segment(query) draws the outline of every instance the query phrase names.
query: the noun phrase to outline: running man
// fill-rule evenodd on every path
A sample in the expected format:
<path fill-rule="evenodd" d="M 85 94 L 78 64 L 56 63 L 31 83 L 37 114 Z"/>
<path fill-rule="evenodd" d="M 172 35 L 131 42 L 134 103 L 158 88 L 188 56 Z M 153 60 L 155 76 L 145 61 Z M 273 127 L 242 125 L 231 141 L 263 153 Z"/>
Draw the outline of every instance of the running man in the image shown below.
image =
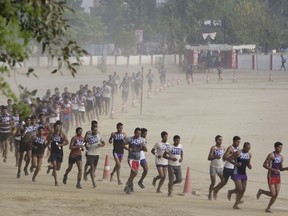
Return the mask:
<path fill-rule="evenodd" d="M 12 121 L 12 119 L 9 113 L 8 114 L 8 109 L 6 106 L 2 106 L 1 108 L 0 121 L 0 144 L 2 149 L 2 153 L 3 161 L 5 164 L 7 160 L 8 149 L 8 146 L 10 138 L 10 125 Z"/>
<path fill-rule="evenodd" d="M 234 209 L 240 209 L 238 205 L 242 203 L 242 201 L 241 200 L 245 192 L 247 184 L 247 180 L 246 167 L 247 167 L 252 170 L 251 159 L 252 155 L 249 153 L 251 146 L 249 142 L 245 142 L 241 151 L 236 152 L 227 159 L 230 163 L 234 164 L 235 167 L 233 175 L 233 180 L 235 184 L 235 189 L 233 190 L 229 190 L 228 193 L 228 199 L 231 200 L 231 197 L 232 193 L 236 193 L 236 200 L 233 206 Z"/>
<path fill-rule="evenodd" d="M 283 55 L 282 53 L 280 57 L 281 57 L 281 66 L 279 70 L 280 72 L 282 69 L 283 68 L 286 72 L 285 62 L 286 64 L 286 59 Z"/>
<path fill-rule="evenodd" d="M 25 159 L 25 163 L 24 170 L 25 176 L 29 175 L 28 171 L 27 170 L 28 167 L 31 159 L 31 147 L 29 143 L 33 134 L 34 128 L 31 122 L 31 117 L 26 117 L 25 121 L 25 125 L 21 126 L 20 130 L 21 138 L 19 149 L 19 160 L 18 167 L 17 178 L 20 178 L 21 176 L 21 172 L 22 164 L 24 156 L 24 152 L 26 152 Z"/>
<path fill-rule="evenodd" d="M 88 166 L 91 166 L 88 164 L 87 155 L 87 150 L 85 154 L 86 160 L 86 164 L 85 162 L 83 178 L 86 182 L 88 180 L 87 177 L 88 176 L 84 174 L 87 172 Z M 92 120 L 91 123 L 91 128 L 96 127 L 98 128 L 98 122 L 96 120 Z M 87 136 L 92 134 L 92 131 L 90 130 L 86 132 L 84 137 L 84 141 Z M 98 129 L 97 128 L 97 133 L 99 133 Z"/>
<path fill-rule="evenodd" d="M 223 81 L 223 79 L 221 75 L 222 73 L 222 67 L 221 66 L 217 66 L 218 78 L 218 82 Z"/>
<path fill-rule="evenodd" d="M 145 139 L 141 137 L 141 129 L 139 128 L 135 128 L 134 132 L 134 136 L 130 137 L 129 137 L 125 140 L 125 144 L 124 148 L 129 151 L 128 156 L 128 163 L 131 169 L 129 178 L 128 179 L 125 187 L 124 190 L 127 194 L 129 194 L 134 191 L 133 186 L 133 181 L 136 176 L 138 172 L 139 165 L 140 159 L 140 151 L 142 150 L 146 152 L 147 150 L 145 142 Z"/>
<path fill-rule="evenodd" d="M 118 183 L 118 185 L 122 185 L 122 183 L 120 179 L 120 172 L 121 164 L 124 154 L 124 148 L 123 150 L 124 145 L 124 141 L 127 137 L 126 133 L 124 132 L 123 131 L 123 124 L 119 122 L 116 126 L 117 131 L 116 132 L 112 132 L 110 138 L 109 137 L 109 142 L 111 145 L 113 141 L 113 156 L 115 161 L 115 165 L 110 175 L 110 179 L 111 183 L 113 180 L 113 176 L 115 173 L 116 172 Z"/>
<path fill-rule="evenodd" d="M 109 86 L 106 81 L 103 81 L 102 92 L 102 97 L 104 104 L 104 109 L 103 114 L 104 112 L 107 116 L 108 114 L 110 109 L 111 99 L 113 97 L 112 92 L 112 87 Z M 113 102 L 112 100 L 112 104 L 113 106 Z"/>
<path fill-rule="evenodd" d="M 276 142 L 274 145 L 274 151 L 268 155 L 266 159 L 263 164 L 263 167 L 268 170 L 267 176 L 269 191 L 266 191 L 262 189 L 259 189 L 256 198 L 259 199 L 262 194 L 263 194 L 270 197 L 270 201 L 266 209 L 265 208 L 265 212 L 270 213 L 272 213 L 271 208 L 274 203 L 276 200 L 280 191 L 281 180 L 280 171 L 288 170 L 288 167 L 283 168 L 283 156 L 280 154 L 282 150 L 283 144 L 280 142 Z"/>
<path fill-rule="evenodd" d="M 34 182 L 37 175 L 41 168 L 42 162 L 44 156 L 44 152 L 46 147 L 46 137 L 44 137 L 44 127 L 40 126 L 41 127 L 38 127 L 36 136 L 32 137 L 31 141 L 32 153 L 32 167 L 35 168 L 36 168 L 33 175 L 32 180 Z"/>
<path fill-rule="evenodd" d="M 168 175 L 169 179 L 168 188 L 168 196 L 171 197 L 172 197 L 173 185 L 182 182 L 182 175 L 181 168 L 181 164 L 183 160 L 183 148 L 181 144 L 180 143 L 180 137 L 179 135 L 175 135 L 173 138 L 173 145 L 169 146 L 168 150 L 164 152 L 163 157 L 167 159 L 168 161 Z M 174 181 L 174 174 L 176 178 Z"/>
<path fill-rule="evenodd" d="M 146 159 L 145 152 L 141 150 L 140 155 L 140 165 L 142 166 L 143 170 L 142 176 L 141 177 L 139 181 L 138 180 L 138 184 L 143 190 L 145 187 L 143 183 L 144 179 L 146 176 L 148 172 L 148 164 Z M 141 137 L 145 139 L 145 142 L 147 148 L 147 140 L 146 138 L 148 130 L 145 128 L 141 128 Z"/>
<path fill-rule="evenodd" d="M 93 127 L 91 127 L 91 133 L 89 133 L 85 136 L 84 141 L 85 139 L 86 146 L 87 152 L 86 150 L 87 158 L 86 164 L 90 166 L 90 169 L 86 172 L 84 172 L 84 179 L 87 179 L 87 176 L 89 173 L 92 181 L 93 188 L 97 187 L 96 186 L 95 179 L 95 171 L 97 167 L 99 159 L 100 152 L 99 151 L 100 147 L 104 147 L 105 145 L 105 143 L 102 138 L 100 134 L 97 133 L 97 127 L 95 126 Z"/>
<path fill-rule="evenodd" d="M 227 183 L 229 179 L 229 178 L 233 178 L 234 166 L 234 164 L 233 164 L 228 161 L 227 161 L 230 156 L 239 151 L 239 147 L 241 139 L 239 136 L 234 136 L 233 139 L 233 144 L 227 148 L 227 149 L 223 156 L 223 159 L 226 160 L 225 163 L 223 173 L 223 177 L 221 182 L 214 188 L 213 193 L 213 197 L 216 201 L 217 197 L 217 195 L 220 189 L 224 187 Z"/>
<path fill-rule="evenodd" d="M 53 169 L 53 175 L 55 182 L 55 186 L 60 186 L 58 185 L 57 176 L 57 171 L 59 171 L 61 167 L 61 165 L 63 161 L 63 154 L 64 156 L 63 150 L 63 146 L 68 145 L 68 140 L 66 136 L 62 131 L 61 129 L 62 125 L 60 121 L 57 121 L 53 126 L 53 130 L 48 137 L 47 141 L 47 145 L 50 151 L 51 152 L 49 161 L 52 163 L 52 167 L 50 166 L 48 166 L 47 174 L 48 173 L 50 172 L 50 169 Z"/>
<path fill-rule="evenodd" d="M 72 119 L 71 115 L 71 111 L 72 107 L 71 103 L 68 97 L 68 96 L 65 95 L 63 98 L 63 103 L 61 105 L 61 116 L 62 124 L 65 134 L 68 134 L 70 126 L 71 119 Z"/>
<path fill-rule="evenodd" d="M 155 187 L 157 180 L 161 179 L 160 180 L 156 191 L 158 193 L 161 193 L 161 188 L 165 180 L 167 173 L 168 164 L 168 160 L 165 158 L 163 158 L 163 154 L 167 151 L 169 147 L 169 143 L 167 142 L 168 138 L 168 134 L 166 131 L 162 131 L 164 132 L 161 132 L 161 142 L 156 143 L 151 151 L 152 154 L 155 155 L 155 162 L 158 173 L 158 176 L 154 177 L 152 183 L 153 186 Z"/>
<path fill-rule="evenodd" d="M 146 77 L 148 81 L 148 93 L 152 93 L 152 89 L 153 88 L 152 84 L 153 86 L 154 76 L 150 68 L 149 71 L 146 76 Z"/>
<path fill-rule="evenodd" d="M 216 174 L 220 179 L 222 182 L 223 174 L 223 156 L 225 151 L 225 147 L 223 146 L 222 145 L 222 136 L 218 135 L 215 138 L 216 145 L 212 146 L 210 149 L 209 156 L 208 154 L 208 159 L 210 162 L 210 175 L 211 183 L 209 187 L 209 191 L 208 198 L 210 200 L 212 200 L 212 192 L 216 182 Z"/>
<path fill-rule="evenodd" d="M 85 144 L 84 139 L 82 135 L 83 130 L 81 127 L 77 127 L 79 128 L 76 128 L 76 135 L 71 139 L 69 148 L 71 151 L 70 150 L 69 160 L 69 164 L 63 177 L 63 184 L 66 184 L 69 172 L 72 170 L 74 163 L 76 163 L 78 170 L 77 181 L 76 188 L 78 189 L 82 189 L 81 183 L 82 173 L 82 151 L 84 150 Z"/>

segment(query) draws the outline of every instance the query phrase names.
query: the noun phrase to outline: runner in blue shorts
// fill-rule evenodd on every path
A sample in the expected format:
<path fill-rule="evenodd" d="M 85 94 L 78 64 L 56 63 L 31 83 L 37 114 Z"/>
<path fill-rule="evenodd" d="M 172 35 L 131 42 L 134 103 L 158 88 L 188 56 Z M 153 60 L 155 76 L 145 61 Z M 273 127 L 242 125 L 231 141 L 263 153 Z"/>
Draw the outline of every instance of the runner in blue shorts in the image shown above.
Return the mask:
<path fill-rule="evenodd" d="M 51 152 L 50 157 L 50 162 L 52 163 L 52 167 L 48 166 L 47 174 L 48 172 L 49 174 L 50 169 L 53 169 L 53 173 L 52 174 L 54 178 L 55 182 L 55 186 L 60 186 L 58 185 L 57 176 L 57 171 L 59 171 L 61 167 L 61 165 L 63 161 L 63 146 L 68 145 L 68 140 L 66 136 L 62 131 L 61 129 L 62 125 L 60 121 L 57 121 L 53 126 L 54 131 L 50 133 L 48 137 L 47 142 L 48 147 Z"/>

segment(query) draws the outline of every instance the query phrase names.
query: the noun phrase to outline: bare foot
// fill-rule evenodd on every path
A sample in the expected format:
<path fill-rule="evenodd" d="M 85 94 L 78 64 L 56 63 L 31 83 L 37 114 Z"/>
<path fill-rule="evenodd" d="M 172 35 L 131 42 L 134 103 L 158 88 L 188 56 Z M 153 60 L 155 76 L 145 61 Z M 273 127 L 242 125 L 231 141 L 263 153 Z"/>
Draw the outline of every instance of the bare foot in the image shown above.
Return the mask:
<path fill-rule="evenodd" d="M 212 197 L 210 193 L 208 196 L 208 200 L 212 200 Z"/>
<path fill-rule="evenodd" d="M 232 193 L 231 190 L 228 190 L 227 197 L 227 198 L 230 202 L 231 200 Z"/>
<path fill-rule="evenodd" d="M 234 205 L 233 208 L 234 209 L 240 209 L 238 205 Z"/>
<path fill-rule="evenodd" d="M 272 213 L 271 209 L 270 208 L 266 208 L 265 211 L 267 213 Z"/>
<path fill-rule="evenodd" d="M 154 179 L 153 177 L 152 185 L 155 187 L 157 179 L 156 176 Z"/>
<path fill-rule="evenodd" d="M 259 189 L 256 196 L 257 200 L 259 199 L 262 193 L 262 191 L 263 190 Z"/>
<path fill-rule="evenodd" d="M 162 193 L 160 189 L 158 189 L 157 188 L 156 193 Z"/>
<path fill-rule="evenodd" d="M 217 200 L 218 191 L 214 190 L 213 193 L 213 199 L 216 200 Z"/>

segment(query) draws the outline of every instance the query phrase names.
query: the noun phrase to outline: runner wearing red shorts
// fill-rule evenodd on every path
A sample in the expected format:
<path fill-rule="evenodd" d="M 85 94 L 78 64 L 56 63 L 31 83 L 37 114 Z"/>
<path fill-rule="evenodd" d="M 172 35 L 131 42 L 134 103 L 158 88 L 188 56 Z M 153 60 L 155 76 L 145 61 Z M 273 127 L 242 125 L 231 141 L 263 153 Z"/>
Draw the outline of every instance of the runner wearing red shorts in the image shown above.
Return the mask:
<path fill-rule="evenodd" d="M 271 207 L 274 203 L 275 202 L 280 191 L 280 186 L 281 182 L 280 171 L 288 170 L 288 167 L 283 168 L 283 156 L 279 153 L 281 153 L 283 144 L 277 141 L 274 145 L 274 151 L 268 155 L 266 159 L 263 164 L 263 167 L 268 170 L 268 175 L 267 173 L 269 191 L 266 191 L 262 189 L 259 189 L 257 194 L 256 197 L 258 199 L 260 198 L 261 194 L 263 194 L 270 197 L 270 201 L 266 209 L 265 208 L 265 212 L 270 213 L 271 213 Z"/>
<path fill-rule="evenodd" d="M 127 194 L 130 194 L 132 191 L 133 193 L 133 181 L 136 176 L 137 175 L 140 162 L 140 151 L 142 150 L 146 152 L 147 150 L 145 142 L 146 142 L 144 138 L 141 137 L 141 130 L 140 128 L 136 128 L 134 131 L 134 136 L 127 138 L 127 140 L 125 140 L 125 145 L 124 149 L 128 150 L 128 163 L 131 169 L 130 175 L 128 179 L 125 187 L 124 190 Z"/>

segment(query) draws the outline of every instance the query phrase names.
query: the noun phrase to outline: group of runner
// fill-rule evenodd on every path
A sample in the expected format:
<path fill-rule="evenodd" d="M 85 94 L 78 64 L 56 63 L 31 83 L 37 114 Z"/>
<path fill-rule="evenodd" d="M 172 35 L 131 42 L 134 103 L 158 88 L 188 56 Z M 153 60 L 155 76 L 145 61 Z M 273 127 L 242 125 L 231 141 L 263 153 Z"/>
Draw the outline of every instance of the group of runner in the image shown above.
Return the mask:
<path fill-rule="evenodd" d="M 115 165 L 110 175 L 111 182 L 116 172 L 118 184 L 122 185 L 120 178 L 120 169 L 124 153 L 124 149 L 128 151 L 128 163 L 131 169 L 130 174 L 125 186 L 124 191 L 128 194 L 134 191 L 133 182 L 138 173 L 139 166 L 143 167 L 143 172 L 138 182 L 139 187 L 143 189 L 146 187 L 143 182 L 148 172 L 148 166 L 145 154 L 147 151 L 147 140 L 146 138 L 148 130 L 145 128 L 135 128 L 133 136 L 129 137 L 123 131 L 123 124 L 119 122 L 116 126 L 117 132 L 112 132 L 108 142 L 113 144 L 113 156 L 115 161 Z M 157 187 L 156 192 L 161 194 L 161 188 L 166 178 L 168 172 L 169 181 L 168 186 L 168 196 L 172 196 L 173 185 L 182 182 L 181 164 L 183 160 L 183 149 L 180 143 L 180 136 L 175 135 L 173 139 L 174 142 L 172 146 L 168 142 L 168 133 L 164 131 L 161 134 L 161 141 L 156 143 L 150 152 L 155 156 L 155 164 L 159 175 L 153 178 L 152 186 L 156 186 L 157 180 L 160 180 Z M 176 178 L 174 181 L 174 174 Z"/>
<path fill-rule="evenodd" d="M 226 149 L 222 144 L 222 136 L 218 135 L 214 138 L 216 144 L 211 147 L 208 155 L 208 159 L 210 162 L 210 176 L 211 182 L 209 189 L 208 200 L 216 200 L 218 192 L 225 186 L 230 178 L 235 182 L 235 189 L 228 190 L 227 196 L 228 200 L 231 200 L 232 194 L 236 194 L 236 199 L 233 208 L 236 209 L 240 209 L 239 205 L 243 203 L 242 199 L 246 189 L 248 177 L 247 178 L 246 168 L 252 169 L 251 160 L 252 156 L 250 152 L 251 145 L 248 141 L 244 143 L 242 149 L 239 148 L 241 139 L 238 135 L 233 137 L 233 144 Z M 259 189 L 255 198 L 259 199 L 262 194 L 271 197 L 265 212 L 271 213 L 271 208 L 276 200 L 280 190 L 281 179 L 280 176 L 280 171 L 288 170 L 288 167 L 283 167 L 283 156 L 280 154 L 283 146 L 279 141 L 274 144 L 274 151 L 267 156 L 263 164 L 263 167 L 268 170 L 267 176 L 269 191 Z M 216 174 L 220 179 L 220 183 L 215 186 L 216 180 Z"/>
<path fill-rule="evenodd" d="M 103 82 L 103 87 L 94 87 L 90 91 L 88 85 L 81 85 L 79 90 L 75 93 L 69 93 L 68 88 L 64 88 L 62 95 L 56 87 L 53 96 L 49 88 L 42 100 L 38 97 L 35 104 L 26 97 L 25 101 L 30 105 L 32 115 L 21 120 L 17 109 L 13 109 L 12 101 L 8 99 L 7 106 L 1 106 L 0 125 L 0 139 L 3 162 L 7 161 L 8 148 L 10 143 L 10 151 L 15 150 L 16 166 L 18 167 L 17 178 L 21 177 L 22 165 L 25 161 L 24 170 L 25 175 L 29 175 L 28 168 L 31 162 L 30 171 L 33 175 L 31 181 L 35 181 L 41 167 L 45 151 L 48 148 L 47 158 L 50 164 L 47 170 L 48 174 L 52 169 L 55 185 L 58 186 L 57 172 L 61 167 L 63 160 L 63 146 L 69 145 L 70 152 L 68 166 L 63 177 L 63 184 L 67 183 L 68 175 L 75 163 L 78 169 L 76 188 L 82 188 L 81 183 L 82 175 L 85 181 L 90 174 L 93 187 L 96 187 L 95 180 L 95 172 L 99 158 L 99 149 L 105 146 L 105 142 L 99 133 L 97 120 L 91 120 L 97 118 L 103 113 L 108 114 L 111 100 L 117 92 L 117 88 L 122 88 L 123 103 L 127 101 L 129 89 L 137 95 L 135 83 L 140 86 L 142 79 L 140 72 L 133 74 L 130 78 L 127 73 L 118 87 L 120 79 L 116 72 Z M 222 145 L 222 138 L 219 134 L 215 139 L 216 145 L 212 146 L 209 153 L 211 183 L 209 189 L 208 200 L 217 199 L 218 193 L 227 183 L 231 177 L 235 184 L 235 189 L 228 191 L 227 197 L 230 201 L 232 195 L 236 193 L 236 200 L 233 206 L 234 209 L 239 209 L 247 184 L 246 168 L 252 169 L 251 161 L 250 142 L 245 142 L 241 151 L 239 147 L 241 139 L 237 135 L 233 139 L 233 144 L 226 149 Z M 113 145 L 113 157 L 116 163 L 109 178 L 112 182 L 116 173 L 118 185 L 123 185 L 120 176 L 121 163 L 126 149 L 128 153 L 128 163 L 131 170 L 124 189 L 125 193 L 129 194 L 134 191 L 133 182 L 138 172 L 139 166 L 143 167 L 143 172 L 138 182 L 139 188 L 145 189 L 144 180 L 148 172 L 148 167 L 145 155 L 147 151 L 147 128 L 136 128 L 133 136 L 129 137 L 123 131 L 123 124 L 119 122 L 116 126 L 116 132 L 112 132 L 108 142 Z M 168 144 L 168 133 L 164 131 L 161 134 L 161 141 L 155 144 L 151 151 L 155 158 L 155 162 L 158 173 L 151 183 L 154 187 L 159 179 L 156 192 L 161 193 L 161 188 L 166 178 L 168 171 L 168 195 L 172 197 L 173 185 L 182 182 L 181 165 L 183 158 L 183 149 L 178 135 L 173 136 L 173 145 Z M 281 152 L 283 144 L 277 141 L 274 146 L 275 150 L 268 155 L 262 166 L 268 170 L 268 181 L 269 191 L 259 189 L 256 196 L 258 200 L 262 194 L 272 197 L 265 211 L 269 213 L 280 191 L 280 171 L 288 170 L 282 166 L 283 158 Z M 92 128 L 83 135 L 83 130 L 81 126 L 85 121 L 85 112 Z M 146 76 L 150 92 L 154 77 L 150 69 Z M 76 129 L 75 136 L 69 141 L 66 135 L 71 127 L 75 125 Z M 162 68 L 159 72 L 161 82 L 165 82 L 165 75 L 166 71 Z M 86 162 L 82 173 L 82 153 L 86 149 Z M 221 182 L 215 186 L 217 174 Z"/>
<path fill-rule="evenodd" d="M 26 162 L 23 169 L 25 176 L 29 175 L 28 169 L 30 164 L 30 173 L 33 173 L 32 180 L 34 183 L 41 168 L 46 148 L 49 165 L 47 171 L 47 175 L 52 169 L 55 186 L 59 186 L 57 174 L 61 167 L 64 154 L 63 147 L 69 145 L 70 152 L 68 162 L 68 166 L 63 177 L 63 184 L 67 184 L 68 175 L 76 163 L 78 170 L 76 188 L 81 189 L 82 175 L 85 181 L 90 174 L 93 187 L 96 188 L 95 177 L 95 171 L 97 167 L 99 159 L 99 149 L 105 146 L 105 142 L 98 131 L 98 123 L 95 119 L 91 121 L 91 129 L 83 135 L 83 128 L 77 127 L 74 135 L 69 142 L 65 132 L 62 131 L 63 124 L 59 119 L 51 126 L 48 122 L 44 113 L 40 113 L 38 117 L 34 115 L 26 117 L 24 123 L 17 122 L 16 131 L 14 135 L 15 142 L 19 142 L 17 145 L 17 152 L 16 164 L 18 168 L 17 174 L 17 178 L 21 178 L 22 163 Z M 116 172 L 118 185 L 122 185 L 120 174 L 121 163 L 124 156 L 124 151 L 128 150 L 128 163 L 131 169 L 130 174 L 125 186 L 124 191 L 128 194 L 134 191 L 133 181 L 137 174 L 140 164 L 143 168 L 143 172 L 138 184 L 143 190 L 145 187 L 143 182 L 148 172 L 148 166 L 144 151 L 147 152 L 147 142 L 146 138 L 148 129 L 144 128 L 136 128 L 133 136 L 128 137 L 123 130 L 123 124 L 119 122 L 116 126 L 116 132 L 112 132 L 108 142 L 113 145 L 113 155 L 115 162 L 114 168 L 110 176 L 110 180 L 113 181 L 113 177 Z M 155 163 L 159 174 L 153 180 L 153 185 L 156 185 L 157 180 L 160 180 L 156 192 L 161 193 L 161 188 L 165 180 L 168 170 L 169 176 L 169 186 L 168 195 L 171 196 L 174 183 L 180 183 L 182 179 L 181 170 L 181 163 L 183 159 L 183 152 L 179 135 L 174 136 L 174 142 L 172 146 L 167 142 L 168 138 L 168 133 L 164 131 L 161 134 L 161 141 L 155 144 L 151 151 L 155 156 Z M 3 124 L 4 114 L 8 116 L 7 107 L 2 107 L 1 120 Z M 86 162 L 82 173 L 82 153 L 85 149 Z M 7 156 L 2 160 L 6 162 Z M 4 128 L 2 123 L 0 128 Z M 4 147 L 2 150 L 4 156 Z M 175 174 L 176 180 L 173 179 Z M 1 131 L 1 139 L 3 138 Z"/>

